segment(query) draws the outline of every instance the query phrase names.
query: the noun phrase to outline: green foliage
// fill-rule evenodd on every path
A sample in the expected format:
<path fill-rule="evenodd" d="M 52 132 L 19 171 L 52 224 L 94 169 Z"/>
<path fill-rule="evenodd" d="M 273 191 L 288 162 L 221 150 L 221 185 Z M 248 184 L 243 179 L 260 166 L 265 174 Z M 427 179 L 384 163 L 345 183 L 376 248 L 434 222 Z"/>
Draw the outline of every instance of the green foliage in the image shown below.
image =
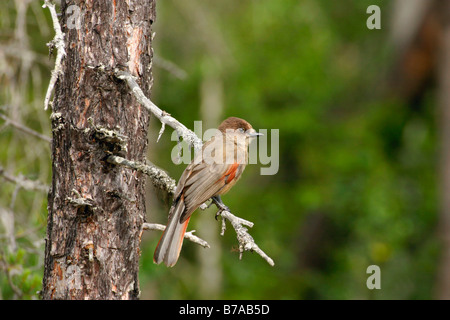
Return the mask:
<path fill-rule="evenodd" d="M 51 21 L 41 6 L 40 1 L 23 2 L 5 1 L 0 14 L 0 44 L 1 48 L 0 59 L 0 113 L 14 121 L 50 137 L 50 127 L 49 114 L 43 111 L 43 98 L 49 79 L 52 61 L 48 56 L 47 42 L 51 40 Z M 0 299 L 37 299 L 41 285 L 43 273 L 44 242 L 47 206 L 47 193 L 40 191 L 27 190 L 7 180 L 0 173 Z M 50 148 L 48 143 L 17 129 L 4 120 L 0 118 L 0 166 L 11 176 L 37 181 L 44 184 L 51 184 L 51 169 Z"/>
<path fill-rule="evenodd" d="M 390 1 L 268 0 L 223 0 L 219 1 L 191 0 L 174 0 L 157 2 L 155 55 L 174 63 L 188 74 L 184 81 L 155 63 L 152 101 L 192 129 L 194 120 L 202 120 L 202 86 L 213 77 L 223 88 L 221 119 L 231 115 L 246 118 L 257 129 L 280 129 L 279 172 L 272 176 L 259 175 L 260 164 L 250 165 L 237 185 L 223 199 L 235 214 L 256 223 L 250 232 L 260 247 L 275 260 L 275 267 L 271 267 L 255 253 L 244 253 L 242 262 L 236 249 L 237 241 L 231 226 L 211 249 L 202 249 L 189 242 L 185 242 L 178 265 L 171 269 L 152 264 L 152 255 L 160 234 L 148 231 L 142 236 L 140 282 L 143 299 L 201 299 L 214 297 L 229 299 L 430 299 L 432 295 L 440 249 L 436 236 L 437 214 L 438 208 L 436 178 L 437 130 L 434 91 L 427 92 L 419 108 L 411 108 L 409 102 L 387 94 L 387 80 L 394 62 L 389 34 Z M 0 265 L 0 298 L 36 299 L 42 277 L 43 243 L 46 218 L 46 196 L 40 193 L 18 190 L 14 203 L 15 186 L 0 179 L 0 207 L 14 209 L 17 250 L 9 250 L 4 230 L 0 227 Z M 5 76 L 4 68 L 0 77 L 0 106 L 4 112 L 20 111 L 19 121 L 39 132 L 50 133 L 49 115 L 42 111 L 43 98 L 52 64 L 47 58 L 46 42 L 53 36 L 47 10 L 41 16 L 38 5 L 27 11 L 27 28 L 30 50 L 38 54 L 25 78 L 19 58 L 7 57 L 14 75 Z M 51 166 L 48 146 L 3 124 L 0 119 L 0 162 L 10 173 L 49 183 Z M 156 145 L 160 124 L 152 118 L 149 137 L 149 158 L 178 180 L 185 166 L 172 164 L 170 155 L 175 142 L 171 141 L 169 128 Z M 221 276 L 218 292 L 211 296 L 199 290 L 202 281 L 218 281 L 202 276 L 198 250 L 220 250 L 217 271 Z M 149 186 L 147 221 L 165 223 L 169 203 Z M 0 14 L 0 43 L 12 43 L 16 12 L 11 2 Z M 368 30 L 366 8 L 377 3 L 382 9 L 382 30 Z M 381 267 L 381 290 L 368 290 L 366 268 L 373 263 Z M 202 215 L 213 221 L 214 210 L 194 213 L 190 226 L 201 238 L 204 233 L 195 223 Z"/>
<path fill-rule="evenodd" d="M 280 171 L 274 176 L 259 176 L 259 165 L 249 166 L 239 183 L 224 199 L 233 212 L 256 223 L 251 233 L 257 242 L 276 262 L 273 269 L 255 254 L 245 253 L 241 262 L 233 249 L 237 242 L 231 229 L 221 238 L 223 282 L 220 298 L 241 299 L 390 299 L 431 298 L 439 248 L 435 235 L 437 215 L 436 162 L 436 128 L 432 95 L 424 101 L 421 110 L 415 110 L 399 98 L 387 98 L 385 86 L 392 61 L 392 46 L 388 37 L 389 1 L 375 1 L 382 9 L 382 31 L 366 29 L 366 9 L 373 1 L 267 1 L 221 1 L 213 5 L 200 0 L 180 9 L 177 1 L 159 3 L 155 53 L 173 61 L 188 73 L 188 78 L 182 81 L 156 68 L 155 101 L 186 124 L 201 119 L 197 109 L 200 102 L 202 76 L 214 73 L 223 80 L 225 109 L 222 118 L 233 115 L 249 119 L 254 128 L 280 129 Z M 196 246 L 186 242 L 180 263 L 172 270 L 162 270 L 144 258 L 141 272 L 144 297 L 148 286 L 160 298 L 209 298 L 191 288 L 199 281 L 196 256 L 188 253 Z M 366 288 L 366 268 L 373 263 L 379 265 L 382 273 L 382 290 L 371 291 Z M 210 24 L 207 31 L 194 18 L 198 4 Z M 157 240 L 156 236 L 148 243 L 144 242 L 142 256 L 151 255 Z M 173 143 L 158 147 L 158 154 L 166 154 Z M 183 168 L 167 168 L 177 178 Z M 195 216 L 191 223 L 201 237 L 203 231 L 195 227 Z M 211 43 L 225 46 L 211 49 Z"/>
<path fill-rule="evenodd" d="M 13 297 L 23 299 L 38 299 L 38 291 L 41 287 L 42 281 L 42 272 L 41 268 L 36 269 L 33 265 L 36 265 L 37 254 L 31 254 L 24 249 L 20 248 L 16 252 L 10 253 L 0 253 L 0 261 L 2 261 L 2 265 L 5 269 L 3 274 L 0 278 L 0 287 L 2 290 L 2 297 L 5 299 L 10 299 Z"/>

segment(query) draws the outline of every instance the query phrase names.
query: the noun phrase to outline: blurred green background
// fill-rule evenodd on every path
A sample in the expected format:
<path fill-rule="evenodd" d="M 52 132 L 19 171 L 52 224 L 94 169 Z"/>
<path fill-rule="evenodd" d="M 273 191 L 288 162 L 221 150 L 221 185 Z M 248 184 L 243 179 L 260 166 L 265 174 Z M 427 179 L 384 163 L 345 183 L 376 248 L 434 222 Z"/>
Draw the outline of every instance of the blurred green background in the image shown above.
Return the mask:
<path fill-rule="evenodd" d="M 275 260 L 273 268 L 256 254 L 246 252 L 240 261 L 234 230 L 229 225 L 223 238 L 213 209 L 196 212 L 188 228 L 211 244 L 210 250 L 185 241 L 179 262 L 173 269 L 154 265 L 151 257 L 161 233 L 147 231 L 142 239 L 140 272 L 141 298 L 146 299 L 430 299 L 435 297 L 440 248 L 437 230 L 439 205 L 438 190 L 438 129 L 435 85 L 432 81 L 412 95 L 403 94 L 402 83 L 391 80 L 398 74 L 399 51 L 392 35 L 393 1 L 381 0 L 336 1 L 316 0 L 166 0 L 157 2 L 157 18 L 154 28 L 154 84 L 151 98 L 160 107 L 192 129 L 195 120 L 203 120 L 203 129 L 215 127 L 227 116 L 245 117 L 256 129 L 279 129 L 279 172 L 275 175 L 260 175 L 261 164 L 249 165 L 239 183 L 223 199 L 235 214 L 256 223 L 250 232 L 261 249 Z M 50 137 L 50 112 L 43 112 L 43 102 L 54 58 L 49 58 L 46 43 L 54 37 L 49 13 L 41 7 L 43 1 L 7 0 L 0 13 L 0 113 Z M 46 218 L 46 193 L 21 189 L 0 176 L 0 299 L 33 299 L 41 286 Z M 51 184 L 50 150 L 47 142 L 24 134 L 0 118 L 0 166 L 10 173 Z M 186 166 L 172 164 L 171 153 L 175 145 L 169 129 L 156 144 L 160 124 L 153 118 L 150 125 L 148 158 L 177 180 Z M 147 221 L 165 223 L 170 201 L 147 184 Z M 381 30 L 369 30 L 366 25 L 368 6 L 373 4 L 381 7 Z M 366 268 L 374 264 L 381 268 L 381 290 L 368 290 Z"/>

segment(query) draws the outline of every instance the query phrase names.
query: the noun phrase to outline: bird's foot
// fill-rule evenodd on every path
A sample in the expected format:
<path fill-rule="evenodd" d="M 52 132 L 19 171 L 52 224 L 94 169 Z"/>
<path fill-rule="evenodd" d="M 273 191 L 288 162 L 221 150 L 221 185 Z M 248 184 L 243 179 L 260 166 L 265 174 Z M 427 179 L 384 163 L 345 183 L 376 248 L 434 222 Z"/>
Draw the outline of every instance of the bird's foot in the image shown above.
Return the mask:
<path fill-rule="evenodd" d="M 216 221 L 218 217 L 223 211 L 227 211 L 230 212 L 230 210 L 222 201 L 220 197 L 221 196 L 216 196 L 211 198 L 214 203 L 219 209 L 220 210 L 216 213 L 215 217 Z"/>

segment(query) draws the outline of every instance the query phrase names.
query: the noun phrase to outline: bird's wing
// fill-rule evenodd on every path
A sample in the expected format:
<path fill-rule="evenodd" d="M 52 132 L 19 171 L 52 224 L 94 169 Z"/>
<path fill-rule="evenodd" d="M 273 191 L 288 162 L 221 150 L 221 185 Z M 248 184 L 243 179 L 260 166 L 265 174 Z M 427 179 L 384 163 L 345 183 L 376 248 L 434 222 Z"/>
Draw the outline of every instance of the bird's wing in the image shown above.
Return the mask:
<path fill-rule="evenodd" d="M 237 173 L 242 171 L 238 169 L 241 165 L 237 163 L 226 163 L 226 161 L 207 161 L 203 158 L 195 158 L 183 173 L 178 184 L 175 199 L 183 194 L 186 208 L 181 218 L 181 222 L 189 218 L 192 213 L 203 203 L 219 193 L 224 187 L 235 179 Z M 214 144 L 217 149 L 222 147 L 222 141 L 213 139 L 205 143 L 203 150 L 207 147 L 214 149 Z"/>
<path fill-rule="evenodd" d="M 197 171 L 195 167 L 187 179 L 184 186 L 184 198 L 186 209 L 181 218 L 181 221 L 186 220 L 198 207 L 200 205 L 214 196 L 231 181 L 230 177 L 234 178 L 236 169 L 240 165 L 236 164 L 220 164 L 214 163 L 203 167 Z"/>

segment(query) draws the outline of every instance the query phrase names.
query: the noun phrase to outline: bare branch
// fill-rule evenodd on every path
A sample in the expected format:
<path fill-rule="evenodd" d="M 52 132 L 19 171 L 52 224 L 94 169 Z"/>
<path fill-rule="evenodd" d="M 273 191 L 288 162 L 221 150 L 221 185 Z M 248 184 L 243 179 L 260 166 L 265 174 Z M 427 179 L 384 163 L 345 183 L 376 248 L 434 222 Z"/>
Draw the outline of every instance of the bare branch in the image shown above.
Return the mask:
<path fill-rule="evenodd" d="M 157 106 L 149 99 L 145 95 L 142 90 L 137 83 L 134 77 L 128 72 L 117 69 L 116 68 L 115 73 L 116 77 L 122 80 L 126 81 L 131 91 L 139 102 L 150 112 L 156 116 L 160 121 L 162 123 L 171 127 L 176 130 L 179 135 L 192 146 L 193 146 L 196 151 L 201 149 L 202 145 L 202 140 L 196 136 L 194 132 L 190 130 L 180 122 L 174 118 L 168 113 L 162 110 Z"/>
<path fill-rule="evenodd" d="M 87 119 L 89 123 L 93 128 L 94 129 L 96 138 L 102 141 L 116 145 L 119 149 L 123 151 L 127 151 L 127 147 L 128 137 L 119 133 L 117 130 L 113 130 L 97 125 L 95 125 L 93 119 L 90 117 Z"/>
<path fill-rule="evenodd" d="M 6 172 L 2 166 L 0 166 L 0 176 L 1 176 L 6 180 L 13 183 L 22 188 L 27 190 L 31 190 L 47 192 L 49 191 L 49 186 L 46 185 L 40 182 L 41 181 L 30 180 L 20 175 L 16 177 Z"/>
<path fill-rule="evenodd" d="M 193 231 L 186 232 L 184 236 L 184 238 L 190 241 L 200 245 L 205 248 L 210 248 L 209 244 L 204 240 L 192 234 L 196 231 L 195 230 L 191 230 Z M 164 231 L 166 227 L 167 226 L 161 225 L 163 224 L 148 223 L 144 223 L 143 226 L 143 230 L 155 230 Z"/>
<path fill-rule="evenodd" d="M 43 8 L 47 7 L 50 11 L 53 22 L 53 26 L 55 31 L 55 36 L 53 40 L 49 43 L 49 47 L 56 47 L 57 51 L 57 54 L 55 63 L 55 67 L 51 74 L 51 78 L 46 95 L 44 102 L 44 107 L 46 111 L 50 103 L 50 100 L 57 80 L 59 75 L 62 74 L 62 60 L 66 53 L 65 50 L 64 37 L 57 15 L 56 11 L 55 6 L 50 0 L 45 0 Z"/>
<path fill-rule="evenodd" d="M 165 123 L 162 123 L 161 129 L 158 136 L 157 141 L 158 143 L 160 139 L 165 130 Z"/>
<path fill-rule="evenodd" d="M 153 58 L 155 65 L 165 70 L 177 78 L 181 80 L 185 80 L 186 79 L 188 75 L 186 71 L 185 71 L 179 67 L 174 63 L 159 56 L 155 55 L 154 54 Z"/>
<path fill-rule="evenodd" d="M 0 207 L 0 221 L 2 224 L 4 229 L 5 237 L 8 241 L 7 247 L 9 252 L 16 252 L 17 246 L 15 234 L 15 218 L 14 213 L 12 210 Z"/>
<path fill-rule="evenodd" d="M 219 214 L 223 217 L 221 218 L 228 220 L 231 224 L 235 230 L 239 244 L 240 258 L 242 260 L 242 255 L 244 251 L 253 251 L 259 254 L 269 265 L 274 266 L 274 261 L 262 250 L 259 247 L 255 242 L 252 236 L 247 232 L 247 228 L 243 227 L 244 224 L 252 228 L 253 223 L 244 219 L 237 217 L 228 211 L 223 211 Z M 225 224 L 223 219 L 221 236 L 223 235 L 225 230 Z"/>
<path fill-rule="evenodd" d="M 21 131 L 34 136 L 43 140 L 49 143 L 51 142 L 51 138 L 40 133 L 17 122 L 11 119 L 0 113 L 0 118 L 2 118 L 6 123 L 4 124 L 8 125 L 8 124 L 12 126 Z"/>
<path fill-rule="evenodd" d="M 76 196 L 76 198 L 68 197 L 66 199 L 69 203 L 75 207 L 89 207 L 95 210 L 97 208 L 94 206 L 94 202 L 93 199 L 88 198 L 81 196 L 81 195 L 76 189 L 72 189 L 72 191 Z"/>
<path fill-rule="evenodd" d="M 117 165 L 125 166 L 130 168 L 144 173 L 149 176 L 154 186 L 159 189 L 165 191 L 171 195 L 175 192 L 176 186 L 175 180 L 170 177 L 165 171 L 159 168 L 155 165 L 150 163 L 146 164 L 125 159 L 119 156 L 111 155 L 105 160 L 110 163 Z"/>

